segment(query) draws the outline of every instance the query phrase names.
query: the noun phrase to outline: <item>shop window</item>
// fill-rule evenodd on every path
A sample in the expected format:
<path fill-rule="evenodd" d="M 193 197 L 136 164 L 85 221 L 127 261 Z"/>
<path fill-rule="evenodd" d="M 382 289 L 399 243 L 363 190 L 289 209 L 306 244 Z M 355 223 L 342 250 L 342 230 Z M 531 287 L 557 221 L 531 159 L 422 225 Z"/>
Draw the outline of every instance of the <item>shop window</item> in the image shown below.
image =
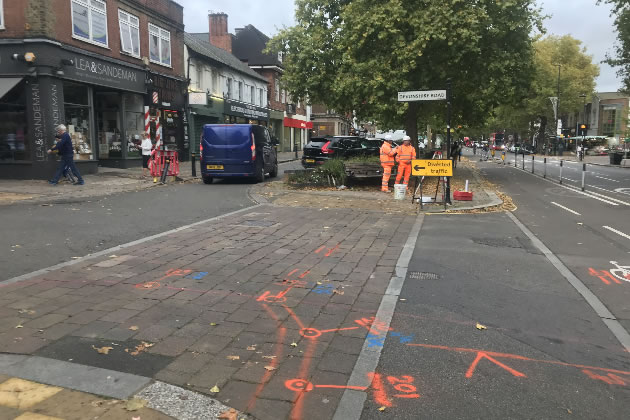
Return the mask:
<path fill-rule="evenodd" d="M 136 94 L 124 94 L 123 98 L 125 130 L 127 157 L 130 158 L 137 158 L 141 157 L 141 150 L 140 148 L 142 137 L 144 130 L 144 99 L 142 95 Z"/>
<path fill-rule="evenodd" d="M 128 13 L 122 10 L 119 10 L 119 22 L 121 37 L 121 47 L 122 51 L 136 57 L 140 57 L 139 23 L 139 19 L 135 16 Z"/>
<path fill-rule="evenodd" d="M 22 81 L 14 86 L 0 98 L 0 162 L 13 161 L 30 160 L 30 149 L 27 135 L 28 131 L 26 104 L 26 95 L 27 87 L 26 82 Z"/>
<path fill-rule="evenodd" d="M 107 47 L 108 43 L 106 5 L 104 1 L 98 0 L 71 0 L 72 12 L 73 37 L 99 45 Z"/>
<path fill-rule="evenodd" d="M 64 104 L 65 124 L 72 141 L 73 147 L 75 151 L 75 159 L 80 160 L 92 160 L 95 158 L 94 153 L 91 122 L 92 120 L 90 102 L 89 98 L 90 90 L 87 86 L 68 82 L 64 82 Z"/>
<path fill-rule="evenodd" d="M 152 24 L 149 24 L 149 29 L 150 61 L 159 64 L 166 66 L 171 66 L 171 53 L 170 32 Z"/>
<path fill-rule="evenodd" d="M 124 146 L 120 128 L 121 127 L 120 120 L 119 104 L 120 96 L 117 92 L 96 92 L 95 97 L 96 129 L 99 146 L 99 159 L 119 159 L 123 157 Z"/>

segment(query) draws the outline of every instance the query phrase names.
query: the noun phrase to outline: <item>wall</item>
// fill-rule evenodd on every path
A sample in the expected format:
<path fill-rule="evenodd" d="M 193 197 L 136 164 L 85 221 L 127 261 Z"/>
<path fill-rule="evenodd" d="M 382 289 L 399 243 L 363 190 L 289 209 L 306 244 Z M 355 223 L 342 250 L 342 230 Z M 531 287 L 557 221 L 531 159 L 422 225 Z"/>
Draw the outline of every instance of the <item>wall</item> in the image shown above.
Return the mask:
<path fill-rule="evenodd" d="M 143 65 L 141 58 L 136 58 L 121 52 L 118 12 L 119 8 L 139 17 L 140 41 L 140 57 L 149 57 L 149 47 L 148 24 L 152 23 L 171 32 L 171 56 L 172 68 L 154 64 L 149 64 L 150 70 L 171 75 L 184 75 L 183 44 L 183 8 L 170 0 L 107 0 L 108 48 L 98 46 L 72 37 L 71 0 L 4 0 L 6 30 L 0 30 L 0 38 L 31 38 L 40 37 L 52 39 L 88 51 L 138 65 Z M 12 7 L 7 7 L 10 1 Z"/>

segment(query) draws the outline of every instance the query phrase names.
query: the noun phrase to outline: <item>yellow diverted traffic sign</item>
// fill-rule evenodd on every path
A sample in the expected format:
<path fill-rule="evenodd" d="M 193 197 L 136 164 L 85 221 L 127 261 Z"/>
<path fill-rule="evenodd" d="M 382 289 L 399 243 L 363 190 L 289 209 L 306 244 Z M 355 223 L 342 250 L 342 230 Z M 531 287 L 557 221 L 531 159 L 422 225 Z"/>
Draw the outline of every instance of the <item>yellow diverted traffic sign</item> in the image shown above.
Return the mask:
<path fill-rule="evenodd" d="M 426 159 L 422 160 L 418 159 L 414 159 L 412 162 L 412 175 L 417 176 L 453 176 L 452 160 L 448 159 Z"/>

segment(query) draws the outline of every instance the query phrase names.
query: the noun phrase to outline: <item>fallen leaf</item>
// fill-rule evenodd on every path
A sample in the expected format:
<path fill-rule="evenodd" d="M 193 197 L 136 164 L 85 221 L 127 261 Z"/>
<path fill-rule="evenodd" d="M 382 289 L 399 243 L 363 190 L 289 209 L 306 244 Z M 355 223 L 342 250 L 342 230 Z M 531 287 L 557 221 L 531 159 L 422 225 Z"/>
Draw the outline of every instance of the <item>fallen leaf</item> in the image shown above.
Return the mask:
<path fill-rule="evenodd" d="M 479 323 L 478 324 L 477 322 L 476 327 L 479 330 L 483 330 L 487 329 L 487 327 Z"/>
<path fill-rule="evenodd" d="M 213 322 L 208 325 L 212 326 L 217 326 L 218 324 Z"/>
<path fill-rule="evenodd" d="M 343 294 L 346 292 L 342 291 L 336 289 L 332 291 L 334 292 L 333 293 L 341 295 L 345 295 Z"/>
<path fill-rule="evenodd" d="M 143 341 L 141 344 L 137 345 L 133 351 L 129 350 L 131 349 L 126 348 L 125 351 L 126 352 L 133 356 L 136 356 L 147 349 L 155 345 L 154 343 L 148 343 Z"/>
<path fill-rule="evenodd" d="M 274 359 L 277 357 L 275 356 L 263 356 L 263 358 L 270 359 Z"/>
<path fill-rule="evenodd" d="M 110 255 L 109 258 L 116 258 L 119 256 L 115 255 Z"/>
<path fill-rule="evenodd" d="M 238 420 L 238 412 L 234 409 L 232 408 L 229 410 L 221 413 L 217 418 L 220 420 Z"/>
<path fill-rule="evenodd" d="M 256 350 L 256 346 L 248 346 L 247 349 L 249 351 L 254 351 Z"/>
<path fill-rule="evenodd" d="M 128 411 L 136 411 L 146 406 L 147 402 L 148 401 L 140 399 L 134 398 L 127 402 L 124 408 Z"/>
<path fill-rule="evenodd" d="M 132 420 L 141 420 L 141 417 L 132 417 Z"/>
<path fill-rule="evenodd" d="M 386 407 L 387 406 L 382 406 L 378 408 L 378 411 L 382 411 L 381 412 L 385 411 Z"/>
<path fill-rule="evenodd" d="M 23 326 L 22 325 L 18 325 L 14 327 L 17 329 L 23 328 Z"/>
<path fill-rule="evenodd" d="M 230 360 L 239 360 L 240 358 L 240 356 L 236 355 L 231 355 L 227 356 L 227 359 Z"/>
<path fill-rule="evenodd" d="M 277 369 L 276 367 L 269 365 L 267 366 L 264 367 L 264 368 L 269 371 L 272 371 Z"/>
<path fill-rule="evenodd" d="M 82 257 L 78 257 L 77 256 L 73 257 L 70 258 L 74 259 L 79 259 Z"/>
<path fill-rule="evenodd" d="M 400 301 L 405 301 L 408 299 L 401 298 Z"/>
<path fill-rule="evenodd" d="M 567 409 L 568 414 L 572 414 L 572 411 L 569 409 Z"/>
<path fill-rule="evenodd" d="M 319 281 L 315 284 L 320 285 L 324 284 L 323 283 Z"/>
<path fill-rule="evenodd" d="M 215 386 L 210 389 L 211 394 L 212 393 L 216 393 L 220 392 L 220 390 L 216 384 Z"/>
<path fill-rule="evenodd" d="M 111 350 L 113 350 L 113 347 L 108 347 L 106 346 L 98 348 L 93 345 L 92 344 L 92 348 L 98 352 L 99 354 L 103 354 L 108 355 Z"/>
<path fill-rule="evenodd" d="M 295 342 L 293 342 L 289 345 L 291 345 L 291 347 L 297 347 L 297 343 Z"/>
<path fill-rule="evenodd" d="M 36 311 L 32 310 L 22 309 L 18 311 L 18 313 L 23 314 L 27 314 L 32 315 L 36 313 Z"/>
<path fill-rule="evenodd" d="M 139 327 L 137 326 L 132 326 L 128 328 L 130 329 L 129 330 L 135 331 L 139 330 Z"/>

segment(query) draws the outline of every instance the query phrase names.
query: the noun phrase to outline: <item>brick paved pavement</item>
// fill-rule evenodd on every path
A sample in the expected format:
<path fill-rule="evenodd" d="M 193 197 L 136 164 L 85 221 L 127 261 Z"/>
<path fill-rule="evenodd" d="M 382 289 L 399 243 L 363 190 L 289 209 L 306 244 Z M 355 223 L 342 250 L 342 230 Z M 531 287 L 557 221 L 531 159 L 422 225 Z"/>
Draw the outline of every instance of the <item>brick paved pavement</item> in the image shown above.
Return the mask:
<path fill-rule="evenodd" d="M 383 213 L 348 209 L 287 208 L 268 205 L 177 232 L 168 236 L 123 250 L 120 254 L 88 260 L 16 284 L 0 285 L 0 352 L 37 355 L 142 375 L 211 395 L 230 406 L 249 413 L 259 419 L 308 418 L 331 419 L 366 338 L 377 347 L 385 335 L 374 318 L 416 216 L 394 216 Z M 102 347 L 112 347 L 107 355 L 96 352 Z M 210 391 L 215 385 L 221 390 L 217 394 Z"/>

